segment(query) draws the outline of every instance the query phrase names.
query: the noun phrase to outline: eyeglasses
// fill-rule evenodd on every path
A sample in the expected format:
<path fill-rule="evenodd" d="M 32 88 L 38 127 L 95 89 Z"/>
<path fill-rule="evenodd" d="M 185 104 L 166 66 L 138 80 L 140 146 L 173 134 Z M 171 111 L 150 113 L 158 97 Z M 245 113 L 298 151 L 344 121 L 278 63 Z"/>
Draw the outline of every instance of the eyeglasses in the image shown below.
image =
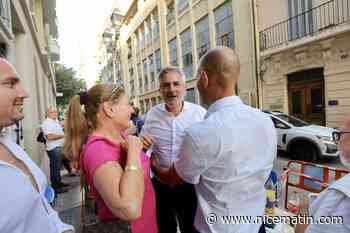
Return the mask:
<path fill-rule="evenodd" d="M 338 142 L 343 134 L 345 134 L 350 133 L 350 131 L 335 131 L 333 132 L 332 133 L 332 138 L 334 142 Z"/>
<path fill-rule="evenodd" d="M 118 86 L 117 86 L 113 88 L 109 98 L 109 100 L 113 100 L 116 95 L 121 91 L 124 91 L 124 86 L 122 85 Z"/>

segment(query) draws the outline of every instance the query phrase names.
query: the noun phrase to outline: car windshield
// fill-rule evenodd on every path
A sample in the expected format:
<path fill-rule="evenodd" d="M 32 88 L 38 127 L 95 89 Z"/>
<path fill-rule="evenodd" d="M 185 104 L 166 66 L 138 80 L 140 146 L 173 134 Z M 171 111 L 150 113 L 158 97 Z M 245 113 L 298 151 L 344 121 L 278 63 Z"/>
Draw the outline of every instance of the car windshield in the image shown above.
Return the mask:
<path fill-rule="evenodd" d="M 281 114 L 277 116 L 279 118 L 284 121 L 289 122 L 287 123 L 291 124 L 296 127 L 303 127 L 309 125 L 308 123 L 301 120 L 297 118 L 283 114 Z"/>

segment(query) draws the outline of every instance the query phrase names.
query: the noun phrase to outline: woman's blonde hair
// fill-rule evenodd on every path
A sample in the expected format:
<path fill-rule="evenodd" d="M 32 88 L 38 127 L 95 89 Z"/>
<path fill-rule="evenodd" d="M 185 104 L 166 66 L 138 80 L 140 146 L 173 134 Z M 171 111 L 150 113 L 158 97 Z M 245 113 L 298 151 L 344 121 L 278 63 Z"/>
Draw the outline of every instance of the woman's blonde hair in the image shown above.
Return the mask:
<path fill-rule="evenodd" d="M 66 117 L 65 128 L 65 142 L 63 147 L 63 151 L 64 155 L 72 161 L 74 161 L 80 164 L 80 155 L 82 151 L 82 147 L 86 142 L 90 131 L 97 128 L 97 114 L 99 111 L 101 103 L 108 101 L 117 102 L 122 95 L 125 94 L 124 89 L 111 84 L 99 84 L 92 87 L 88 92 L 84 92 L 79 95 L 74 96 L 70 101 Z"/>

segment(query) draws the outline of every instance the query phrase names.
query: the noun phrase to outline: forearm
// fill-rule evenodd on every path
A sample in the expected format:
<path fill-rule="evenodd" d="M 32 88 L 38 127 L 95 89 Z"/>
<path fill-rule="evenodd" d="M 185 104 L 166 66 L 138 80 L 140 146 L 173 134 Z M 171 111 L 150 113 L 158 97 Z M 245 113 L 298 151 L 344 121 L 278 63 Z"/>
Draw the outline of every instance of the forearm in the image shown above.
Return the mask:
<path fill-rule="evenodd" d="M 124 203 L 126 204 L 124 208 L 120 211 L 122 215 L 124 215 L 126 220 L 130 218 L 136 218 L 141 215 L 142 206 L 144 194 L 144 174 L 139 156 L 128 155 L 128 159 L 126 163 L 126 167 L 129 166 L 137 166 L 139 170 L 127 170 L 125 169 L 121 177 L 119 191 L 120 189 L 120 196 Z M 127 153 L 133 153 L 132 151 Z"/>
<path fill-rule="evenodd" d="M 64 134 L 49 134 L 48 133 L 47 138 L 49 141 L 56 140 L 64 138 Z"/>

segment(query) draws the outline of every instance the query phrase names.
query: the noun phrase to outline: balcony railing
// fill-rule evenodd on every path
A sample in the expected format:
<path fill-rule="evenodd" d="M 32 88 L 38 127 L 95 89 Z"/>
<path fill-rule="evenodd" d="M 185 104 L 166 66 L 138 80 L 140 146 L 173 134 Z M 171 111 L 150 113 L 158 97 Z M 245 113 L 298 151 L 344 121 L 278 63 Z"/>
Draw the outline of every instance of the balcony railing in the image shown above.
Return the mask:
<path fill-rule="evenodd" d="M 0 15 L 1 21 L 2 19 L 4 23 L 9 27 L 10 26 L 10 22 L 9 11 L 8 13 L 9 9 L 9 1 L 5 0 L 1 0 L 0 3 Z"/>
<path fill-rule="evenodd" d="M 274 25 L 260 32 L 260 49 L 263 50 L 270 48 L 275 47 L 284 43 L 300 39 L 307 36 L 314 35 L 320 32 L 335 26 L 349 22 L 350 22 L 350 0 L 332 0 L 318 6 L 286 20 Z"/>

